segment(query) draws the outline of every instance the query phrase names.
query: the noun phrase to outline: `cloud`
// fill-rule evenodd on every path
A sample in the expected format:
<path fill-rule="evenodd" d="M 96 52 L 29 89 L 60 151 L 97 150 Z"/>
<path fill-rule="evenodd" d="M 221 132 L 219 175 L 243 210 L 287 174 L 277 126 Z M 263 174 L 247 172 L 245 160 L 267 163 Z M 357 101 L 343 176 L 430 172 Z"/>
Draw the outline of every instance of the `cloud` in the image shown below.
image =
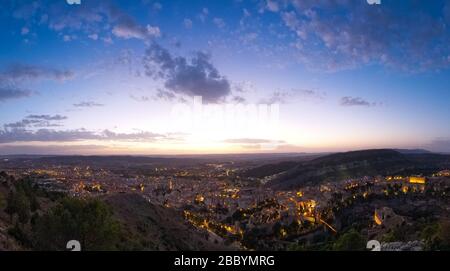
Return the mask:
<path fill-rule="evenodd" d="M 23 98 L 28 97 L 32 94 L 32 92 L 28 90 L 24 89 L 20 89 L 12 87 L 2 87 L 0 84 L 0 102 L 6 101 L 6 100 Z"/>
<path fill-rule="evenodd" d="M 267 0 L 266 3 L 266 8 L 270 11 L 274 12 L 278 12 L 279 10 L 279 6 L 277 1 L 275 0 Z"/>
<path fill-rule="evenodd" d="M 145 40 L 158 37 L 162 34 L 158 26 L 145 25 L 140 24 L 131 16 L 111 1 L 85 1 L 80 5 L 75 8 L 68 8 L 66 1 L 53 0 L 47 1 L 38 0 L 34 1 L 17 1 L 5 6 L 13 11 L 13 18 L 25 20 L 28 23 L 32 23 L 40 25 L 47 25 L 49 29 L 59 33 L 79 31 L 84 32 L 87 36 L 93 33 L 100 34 L 96 31 L 108 31 L 118 38 L 129 39 L 135 38 Z M 153 9 L 158 10 L 162 8 L 162 5 L 158 3 L 153 3 Z M 70 41 L 67 37 L 66 41 Z"/>
<path fill-rule="evenodd" d="M 279 140 L 272 140 L 256 138 L 238 138 L 234 139 L 227 139 L 222 142 L 229 144 L 237 145 L 241 148 L 249 150 L 268 151 L 274 151 L 278 149 L 278 148 L 281 144 L 285 144 L 285 141 Z"/>
<path fill-rule="evenodd" d="M 281 104 L 288 103 L 292 102 L 296 100 L 308 101 L 312 100 L 313 101 L 320 101 L 325 99 L 326 93 L 308 89 L 293 89 L 289 90 L 279 90 L 275 91 L 267 98 L 262 99 L 259 103 L 266 104 L 277 104 L 277 103 Z"/>
<path fill-rule="evenodd" d="M 183 24 L 186 29 L 192 29 L 193 24 L 192 20 L 186 18 L 185 20 L 184 18 Z"/>
<path fill-rule="evenodd" d="M 161 3 L 157 2 L 154 2 L 152 6 L 153 10 L 158 11 L 162 10 L 163 7 Z"/>
<path fill-rule="evenodd" d="M 208 8 L 204 7 L 201 12 L 198 16 L 198 17 L 201 22 L 205 22 L 209 14 L 209 12 Z"/>
<path fill-rule="evenodd" d="M 98 34 L 94 33 L 87 36 L 89 37 L 89 38 L 93 40 L 98 40 L 99 37 Z"/>
<path fill-rule="evenodd" d="M 168 100 L 170 101 L 176 98 L 176 95 L 174 93 L 160 89 L 158 89 L 156 95 L 157 99 Z"/>
<path fill-rule="evenodd" d="M 163 48 L 154 42 L 146 51 L 144 60 L 146 75 L 163 80 L 165 88 L 175 94 L 179 94 L 191 96 L 202 96 L 203 100 L 207 102 L 217 102 L 222 100 L 231 93 L 229 81 L 225 77 L 221 75 L 212 63 L 209 55 L 202 52 L 198 52 L 189 60 L 183 57 L 175 57 L 171 55 L 169 51 Z"/>
<path fill-rule="evenodd" d="M 144 27 L 133 24 L 126 23 L 122 23 L 117 25 L 113 28 L 112 33 L 117 37 L 125 39 L 129 39 L 134 38 L 139 39 L 146 40 L 152 37 L 159 37 L 161 33 L 160 32 L 160 28 L 149 25 L 148 24 L 146 28 Z"/>
<path fill-rule="evenodd" d="M 73 106 L 78 107 L 101 107 L 105 105 L 103 104 L 98 103 L 91 101 L 84 101 L 79 103 L 73 104 Z"/>
<path fill-rule="evenodd" d="M 26 35 L 30 32 L 29 28 L 25 27 L 22 27 L 21 31 L 21 35 Z"/>
<path fill-rule="evenodd" d="M 0 82 L 9 82 L 7 81 L 19 82 L 27 80 L 50 80 L 63 81 L 71 79 L 74 77 L 74 72 L 67 70 L 63 70 L 52 68 L 40 66 L 23 64 L 13 64 L 8 66 L 0 72 Z"/>
<path fill-rule="evenodd" d="M 146 102 L 150 101 L 150 98 L 147 96 L 140 96 L 130 95 L 130 98 L 138 102 Z"/>
<path fill-rule="evenodd" d="M 49 121 L 53 120 L 58 121 L 62 120 L 66 120 L 67 118 L 66 116 L 58 115 L 28 115 L 26 118 L 30 119 L 45 120 Z"/>
<path fill-rule="evenodd" d="M 324 92 L 320 92 L 315 90 L 307 89 L 294 89 L 295 94 L 302 98 L 303 99 L 311 99 L 320 100 L 324 100 L 327 94 Z"/>
<path fill-rule="evenodd" d="M 16 99 L 28 97 L 32 95 L 34 92 L 20 85 L 34 81 L 50 80 L 57 81 L 64 81 L 74 78 L 74 73 L 69 70 L 63 70 L 33 65 L 21 64 L 12 64 L 0 70 L 0 102 L 12 99 Z"/>
<path fill-rule="evenodd" d="M 217 18 L 217 17 L 213 19 L 213 23 L 219 28 L 224 28 L 226 25 L 225 21 L 221 18 Z"/>
<path fill-rule="evenodd" d="M 161 32 L 159 27 L 157 26 L 155 26 L 147 25 L 147 31 L 151 38 L 152 37 L 159 37 L 161 36 Z"/>
<path fill-rule="evenodd" d="M 109 147 L 100 145 L 47 145 L 43 146 L 31 145 L 0 145 L 0 153 L 4 155 L 18 155 L 22 154 L 35 155 L 51 155 L 74 154 L 79 154 L 84 155 L 92 153 L 97 153 L 103 150 L 105 151 L 109 149 Z"/>
<path fill-rule="evenodd" d="M 116 133 L 108 130 L 104 130 L 100 135 L 100 139 L 107 140 L 128 141 L 154 141 L 165 137 L 164 135 L 145 131 L 134 133 Z"/>
<path fill-rule="evenodd" d="M 115 36 L 120 38 L 127 39 L 135 38 L 138 39 L 147 40 L 161 36 L 161 32 L 159 26 L 146 25 L 145 27 L 136 22 L 134 18 L 115 6 L 111 5 L 107 5 L 106 8 L 101 9 L 106 12 L 107 16 L 113 25 L 112 32 Z"/>
<path fill-rule="evenodd" d="M 281 104 L 285 103 L 289 100 L 291 100 L 288 98 L 292 97 L 292 93 L 291 92 L 281 91 L 275 91 L 267 98 L 262 99 L 259 103 L 264 104 Z"/>
<path fill-rule="evenodd" d="M 369 107 L 378 105 L 376 103 L 372 103 L 365 100 L 359 97 L 353 97 L 345 96 L 347 97 L 342 97 L 340 103 L 341 106 L 364 106 Z"/>
<path fill-rule="evenodd" d="M 258 38 L 258 33 L 252 32 L 251 33 L 247 33 L 241 36 L 243 37 L 240 38 L 245 44 L 250 43 L 254 41 Z"/>
<path fill-rule="evenodd" d="M 56 115 L 29 115 L 23 119 L 22 120 L 17 122 L 4 124 L 4 128 L 7 129 L 20 129 L 34 127 L 56 127 L 63 126 L 59 123 L 55 123 L 55 121 L 60 121 L 65 120 L 68 118 L 66 116 Z"/>
<path fill-rule="evenodd" d="M 333 71 L 337 70 L 354 68 L 363 65 L 378 64 L 406 71 L 421 71 L 447 68 L 450 63 L 444 56 L 450 55 L 450 30 L 448 26 L 450 21 L 445 14 L 445 9 L 449 4 L 444 1 L 438 0 L 432 3 L 418 1 L 414 5 L 397 3 L 397 1 L 386 1 L 379 5 L 368 5 L 366 1 L 356 1 L 342 0 L 338 1 L 318 0 L 287 0 L 288 5 L 279 6 L 279 14 L 285 25 L 296 37 L 294 41 L 297 59 L 311 69 L 324 69 Z M 405 5 L 400 13 L 398 5 Z"/>
<path fill-rule="evenodd" d="M 47 129 L 40 129 L 36 131 L 31 131 L 23 129 L 13 129 L 7 130 L 0 131 L 0 143 L 25 142 L 59 142 L 70 141 L 87 140 L 91 139 L 92 140 L 98 138 L 93 133 L 85 130 L 75 130 L 59 131 Z"/>
<path fill-rule="evenodd" d="M 0 130 L 0 143 L 29 142 L 68 142 L 88 140 L 109 141 L 119 141 L 142 142 L 153 142 L 167 138 L 167 136 L 165 135 L 149 132 L 123 133 L 118 133 L 108 130 L 104 130 L 100 132 L 89 131 L 85 129 L 67 130 L 39 129 L 35 131 L 19 128 L 11 129 Z"/>
<path fill-rule="evenodd" d="M 232 102 L 237 103 L 245 103 L 246 101 L 246 99 L 244 97 L 240 96 L 236 95 L 238 96 L 233 96 L 232 98 Z"/>
<path fill-rule="evenodd" d="M 277 143 L 284 143 L 284 141 L 277 141 L 265 139 L 251 138 L 238 138 L 236 139 L 227 139 L 223 141 L 224 143 L 237 144 L 273 144 L 274 142 Z"/>

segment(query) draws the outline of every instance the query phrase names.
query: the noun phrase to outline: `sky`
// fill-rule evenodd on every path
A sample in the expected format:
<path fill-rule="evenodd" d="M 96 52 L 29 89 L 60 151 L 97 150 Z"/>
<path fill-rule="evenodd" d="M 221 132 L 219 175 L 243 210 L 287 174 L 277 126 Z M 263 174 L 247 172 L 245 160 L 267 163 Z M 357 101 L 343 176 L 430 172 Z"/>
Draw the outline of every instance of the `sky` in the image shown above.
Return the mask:
<path fill-rule="evenodd" d="M 287 152 L 325 152 L 375 148 L 422 148 L 437 152 L 450 152 L 450 2 L 443 0 L 426 1 L 414 0 L 381 0 L 380 4 L 371 5 L 365 0 L 226 0 L 222 1 L 180 0 L 82 0 L 78 1 L 56 0 L 2 0 L 0 12 L 0 154 L 177 154 Z"/>

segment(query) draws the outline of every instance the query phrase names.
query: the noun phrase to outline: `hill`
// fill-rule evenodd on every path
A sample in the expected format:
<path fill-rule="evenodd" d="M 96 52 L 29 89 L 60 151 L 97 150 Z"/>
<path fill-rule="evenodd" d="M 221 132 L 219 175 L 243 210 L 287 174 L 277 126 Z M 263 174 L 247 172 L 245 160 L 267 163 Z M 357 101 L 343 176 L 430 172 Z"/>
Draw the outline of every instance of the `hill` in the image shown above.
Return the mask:
<path fill-rule="evenodd" d="M 147 250 L 172 251 L 230 250 L 229 246 L 223 244 L 219 238 L 204 230 L 197 229 L 185 220 L 181 211 L 150 203 L 140 194 L 119 194 L 105 195 L 98 198 L 76 198 L 65 195 L 55 195 L 39 189 L 33 185 L 33 180 L 17 180 L 0 171 L 0 251 L 7 250 L 65 250 L 66 242 L 73 239 L 82 241 L 79 237 L 85 238 L 86 250 Z M 14 200 L 15 212 L 13 216 L 7 213 L 7 209 L 10 191 Z M 26 219 L 21 219 L 21 214 L 18 203 L 26 215 Z M 36 200 L 36 208 L 33 212 L 32 200 Z M 114 233 L 114 238 L 108 239 L 109 233 Z M 108 225 L 118 225 L 112 228 Z"/>
<path fill-rule="evenodd" d="M 152 204 L 139 195 L 135 194 L 117 194 L 107 197 L 103 200 L 112 207 L 117 218 L 122 224 L 122 227 L 129 238 L 126 242 L 129 247 L 123 249 L 144 250 L 173 251 L 192 251 L 215 250 L 229 250 L 225 245 L 217 244 L 208 239 L 208 233 L 199 231 L 185 221 L 179 211 L 161 206 Z"/>
<path fill-rule="evenodd" d="M 285 163 L 279 167 L 266 165 L 260 168 L 267 176 L 278 174 L 267 185 L 276 189 L 293 189 L 308 184 L 335 181 L 366 176 L 389 175 L 431 174 L 450 165 L 450 156 L 430 153 L 414 152 L 410 154 L 406 153 L 401 153 L 395 150 L 387 149 L 378 149 L 374 150 L 366 150 L 332 154 L 320 157 L 312 160 L 299 163 L 294 165 Z M 254 168 L 252 172 L 258 172 L 259 168 Z M 266 169 L 271 168 L 270 172 Z M 290 167 L 286 168 L 288 164 Z"/>
<path fill-rule="evenodd" d="M 0 173 L 0 251 L 13 250 L 21 250 L 22 248 L 20 244 L 12 237 L 9 235 L 8 231 L 11 226 L 10 216 L 4 211 L 6 204 L 7 197 L 10 190 L 9 185 L 9 181 L 4 174 Z"/>

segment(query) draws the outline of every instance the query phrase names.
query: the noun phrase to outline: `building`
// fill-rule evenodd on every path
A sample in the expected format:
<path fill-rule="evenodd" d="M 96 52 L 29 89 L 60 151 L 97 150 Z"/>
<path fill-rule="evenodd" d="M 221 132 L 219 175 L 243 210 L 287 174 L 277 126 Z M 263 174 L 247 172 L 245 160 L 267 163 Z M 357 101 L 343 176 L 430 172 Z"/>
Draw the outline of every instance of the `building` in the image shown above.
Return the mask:
<path fill-rule="evenodd" d="M 388 229 L 391 229 L 402 225 L 405 221 L 403 217 L 396 214 L 395 213 L 391 208 L 387 207 L 383 207 L 375 210 L 374 217 L 374 221 L 377 225 L 382 226 L 383 226 Z"/>
<path fill-rule="evenodd" d="M 416 176 L 413 176 L 409 177 L 409 182 L 413 184 L 426 184 L 426 178 L 424 177 Z"/>
<path fill-rule="evenodd" d="M 442 177 L 450 177 L 450 170 L 443 170 L 439 172 L 438 171 L 437 176 Z"/>

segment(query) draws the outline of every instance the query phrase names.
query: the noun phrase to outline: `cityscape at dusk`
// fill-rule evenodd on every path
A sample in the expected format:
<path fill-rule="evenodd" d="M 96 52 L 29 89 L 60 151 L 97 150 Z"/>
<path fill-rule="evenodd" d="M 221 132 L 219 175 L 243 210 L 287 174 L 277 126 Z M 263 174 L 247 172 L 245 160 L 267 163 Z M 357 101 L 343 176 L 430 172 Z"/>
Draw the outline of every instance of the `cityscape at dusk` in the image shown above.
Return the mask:
<path fill-rule="evenodd" d="M 0 0 L 0 251 L 212 251 L 245 252 L 277 251 L 450 251 L 450 1 L 388 0 L 132 0 Z M 250 262 L 271 266 L 267 256 L 253 254 Z M 186 259 L 186 265 L 196 265 L 194 259 Z"/>

